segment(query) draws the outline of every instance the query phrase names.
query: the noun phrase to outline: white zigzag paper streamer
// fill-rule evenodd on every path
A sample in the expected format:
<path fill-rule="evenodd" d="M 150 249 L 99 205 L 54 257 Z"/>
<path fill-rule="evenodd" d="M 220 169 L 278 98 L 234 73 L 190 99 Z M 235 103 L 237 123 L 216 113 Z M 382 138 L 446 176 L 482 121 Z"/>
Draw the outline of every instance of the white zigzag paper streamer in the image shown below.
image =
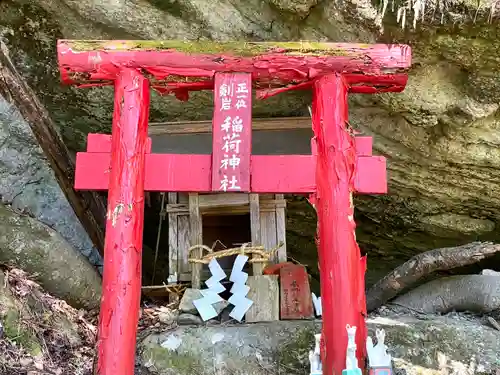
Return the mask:
<path fill-rule="evenodd" d="M 229 316 L 238 321 L 241 322 L 244 316 L 253 303 L 251 300 L 246 297 L 250 289 L 246 284 L 248 278 L 248 274 L 242 271 L 245 264 L 248 260 L 248 256 L 238 255 L 235 260 L 230 277 L 230 281 L 234 283 L 230 291 L 232 295 L 228 300 L 234 307 Z"/>
<path fill-rule="evenodd" d="M 322 316 L 322 308 L 321 297 L 317 297 L 314 292 L 313 294 L 312 292 L 312 297 L 313 305 L 315 309 L 317 317 L 318 316 Z"/>
<path fill-rule="evenodd" d="M 220 281 L 226 278 L 227 276 L 215 258 L 213 258 L 208 265 L 212 276 L 205 282 L 208 288 L 208 289 L 201 290 L 203 297 L 197 300 L 194 300 L 193 303 L 200 315 L 203 321 L 206 321 L 210 319 L 215 318 L 218 314 L 213 305 L 224 300 L 218 294 L 226 290 Z"/>

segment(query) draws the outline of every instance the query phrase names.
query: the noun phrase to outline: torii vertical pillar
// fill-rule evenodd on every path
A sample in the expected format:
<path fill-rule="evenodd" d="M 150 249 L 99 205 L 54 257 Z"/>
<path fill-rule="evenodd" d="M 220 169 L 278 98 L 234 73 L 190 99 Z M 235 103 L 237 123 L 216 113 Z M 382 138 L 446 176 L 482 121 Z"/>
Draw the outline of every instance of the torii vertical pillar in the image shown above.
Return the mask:
<path fill-rule="evenodd" d="M 352 199 L 354 191 L 354 181 L 356 161 L 356 152 L 353 138 L 347 130 L 348 110 L 347 99 L 348 87 L 341 74 L 332 74 L 318 79 L 313 86 L 313 100 L 312 121 L 317 150 L 316 179 L 316 209 L 318 217 L 319 242 L 318 255 L 320 264 L 321 290 L 323 313 L 322 341 L 324 346 L 322 362 L 324 375 L 340 375 L 345 367 L 347 340 L 346 324 L 357 327 L 356 340 L 359 359 L 363 359 L 365 350 L 366 326 L 362 313 L 364 309 L 359 298 L 360 284 L 364 277 L 361 272 L 361 256 L 355 237 L 354 209 Z M 364 369 L 364 363 L 359 363 L 360 368 Z"/>
<path fill-rule="evenodd" d="M 115 94 L 111 144 L 111 161 L 104 256 L 105 261 L 99 330 L 97 375 L 133 375 L 136 345 L 136 337 L 140 307 L 142 242 L 143 238 L 145 162 L 148 136 L 149 96 L 149 82 L 137 69 L 122 68 L 115 81 Z"/>

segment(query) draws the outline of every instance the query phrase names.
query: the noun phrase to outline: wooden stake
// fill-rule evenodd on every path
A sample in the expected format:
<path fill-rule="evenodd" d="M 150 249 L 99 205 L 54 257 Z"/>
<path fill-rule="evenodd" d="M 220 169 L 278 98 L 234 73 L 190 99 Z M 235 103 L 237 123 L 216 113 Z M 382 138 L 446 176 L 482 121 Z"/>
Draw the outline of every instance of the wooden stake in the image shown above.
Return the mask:
<path fill-rule="evenodd" d="M 133 375 L 134 369 L 137 329 L 139 314 L 141 287 L 141 256 L 143 240 L 145 157 L 147 150 L 147 131 L 150 101 L 148 80 L 135 69 L 124 68 L 115 84 L 115 102 L 113 118 L 110 180 L 106 232 L 103 285 L 98 341 L 98 360 L 97 375 Z"/>
<path fill-rule="evenodd" d="M 252 246 L 261 246 L 262 244 L 261 232 L 260 211 L 260 205 L 259 194 L 249 194 L 250 206 L 250 214 L 251 234 Z M 255 276 L 262 275 L 264 264 L 256 262 L 252 264 L 253 274 Z"/>
<path fill-rule="evenodd" d="M 202 218 L 199 207 L 199 197 L 198 193 L 189 193 L 189 213 L 190 235 L 190 242 L 191 246 L 199 245 L 203 245 L 203 239 Z M 191 274 L 191 278 L 192 288 L 197 289 L 201 289 L 201 274 L 203 265 L 199 263 L 192 263 Z M 202 249 L 197 249 L 192 252 L 191 256 L 192 256 L 198 259 L 202 257 Z"/>
<path fill-rule="evenodd" d="M 84 191 L 76 191 L 73 186 L 75 166 L 68 150 L 57 132 L 55 123 L 44 106 L 22 77 L 16 70 L 8 55 L 8 50 L 4 43 L 0 42 L 0 94 L 11 104 L 17 108 L 30 127 L 49 162 L 58 183 L 81 223 L 99 252 L 103 255 L 104 241 L 105 206 L 103 200 L 96 192 Z"/>

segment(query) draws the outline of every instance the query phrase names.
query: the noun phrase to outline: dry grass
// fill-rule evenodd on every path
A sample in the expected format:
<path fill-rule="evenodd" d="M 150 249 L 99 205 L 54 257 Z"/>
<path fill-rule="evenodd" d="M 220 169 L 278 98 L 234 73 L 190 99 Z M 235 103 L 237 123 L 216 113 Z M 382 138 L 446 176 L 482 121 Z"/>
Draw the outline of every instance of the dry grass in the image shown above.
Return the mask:
<path fill-rule="evenodd" d="M 7 296 L 12 302 L 7 308 L 0 303 L 0 375 L 91 375 L 94 360 L 97 328 L 97 312 L 89 312 L 74 309 L 65 302 L 45 293 L 37 283 L 31 280 L 25 272 L 17 269 L 8 269 L 0 266 L 0 279 L 5 280 L 0 287 L 0 296 Z M 151 305 L 142 307 L 139 325 L 139 337 L 152 331 L 163 331 L 177 324 L 177 303 L 165 306 Z M 6 314 L 15 310 L 18 315 L 14 328 L 7 329 Z M 40 355 L 34 355 L 29 344 L 34 341 L 41 350 Z"/>
<path fill-rule="evenodd" d="M 14 299 L 17 309 L 18 317 L 17 322 L 19 335 L 13 335 L 11 326 L 9 338 L 3 330 L 0 339 L 0 375 L 90 375 L 92 371 L 96 327 L 87 320 L 84 312 L 75 310 L 64 302 L 44 293 L 38 284 L 29 279 L 23 271 L 12 269 L 5 272 L 5 285 L 0 286 Z M 41 349 L 41 353 L 35 354 L 28 348 L 28 342 L 34 344 Z"/>

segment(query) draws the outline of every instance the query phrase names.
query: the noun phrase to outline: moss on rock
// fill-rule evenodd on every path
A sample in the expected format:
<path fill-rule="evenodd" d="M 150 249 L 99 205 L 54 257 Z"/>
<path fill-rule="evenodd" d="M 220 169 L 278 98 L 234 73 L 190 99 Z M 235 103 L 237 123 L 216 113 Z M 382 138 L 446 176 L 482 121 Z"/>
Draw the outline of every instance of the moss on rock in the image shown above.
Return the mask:
<path fill-rule="evenodd" d="M 291 337 L 280 345 L 276 351 L 274 356 L 274 360 L 279 370 L 291 375 L 298 375 L 307 374 L 310 366 L 308 356 L 311 349 L 311 345 L 314 345 L 315 339 L 314 335 L 318 333 L 314 326 L 307 325 L 298 328 Z"/>
<path fill-rule="evenodd" d="M 41 345 L 37 337 L 30 326 L 26 324 L 23 318 L 23 313 L 25 312 L 22 305 L 14 297 L 9 289 L 7 280 L 2 270 L 0 270 L 0 321 L 3 327 L 3 331 L 7 338 L 15 342 L 34 356 L 40 355 L 42 351 Z"/>
<path fill-rule="evenodd" d="M 159 373 L 163 375 L 204 375 L 207 373 L 204 368 L 208 366 L 202 364 L 199 358 L 189 354 L 166 351 L 162 348 L 154 347 L 150 347 L 141 354 L 146 358 L 150 358 L 150 359 L 156 368 L 163 369 Z"/>

